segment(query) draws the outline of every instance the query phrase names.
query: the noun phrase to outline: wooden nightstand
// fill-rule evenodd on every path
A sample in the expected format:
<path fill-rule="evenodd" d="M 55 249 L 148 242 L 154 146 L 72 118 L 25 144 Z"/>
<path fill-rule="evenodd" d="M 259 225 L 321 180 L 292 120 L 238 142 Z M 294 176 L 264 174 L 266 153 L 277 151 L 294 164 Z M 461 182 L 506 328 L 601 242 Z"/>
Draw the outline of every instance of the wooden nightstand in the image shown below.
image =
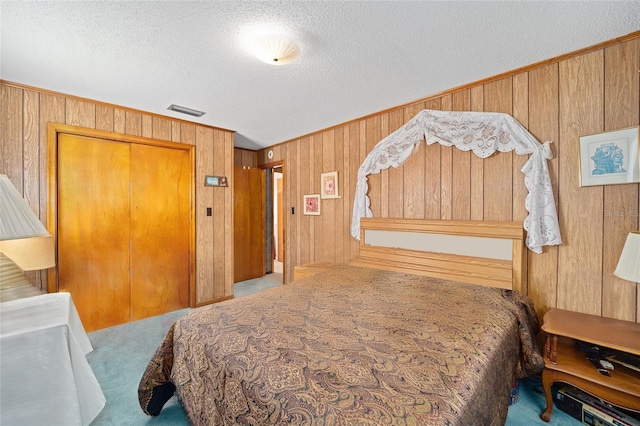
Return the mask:
<path fill-rule="evenodd" d="M 640 372 L 615 363 L 615 369 L 610 371 L 610 376 L 602 375 L 591 362 L 586 359 L 586 354 L 575 349 L 574 340 L 578 340 L 605 348 L 609 348 L 640 356 L 640 324 L 558 309 L 551 309 L 545 314 L 542 328 L 547 334 L 544 355 L 545 367 L 542 373 L 542 379 L 546 400 L 546 410 L 540 414 L 541 419 L 548 422 L 551 416 L 553 405 L 551 387 L 554 382 L 558 381 L 570 384 L 596 397 L 623 408 L 640 411 Z"/>
<path fill-rule="evenodd" d="M 328 269 L 336 265 L 336 263 L 328 261 L 318 261 L 300 265 L 294 266 L 294 280 L 309 276 L 315 275 Z"/>

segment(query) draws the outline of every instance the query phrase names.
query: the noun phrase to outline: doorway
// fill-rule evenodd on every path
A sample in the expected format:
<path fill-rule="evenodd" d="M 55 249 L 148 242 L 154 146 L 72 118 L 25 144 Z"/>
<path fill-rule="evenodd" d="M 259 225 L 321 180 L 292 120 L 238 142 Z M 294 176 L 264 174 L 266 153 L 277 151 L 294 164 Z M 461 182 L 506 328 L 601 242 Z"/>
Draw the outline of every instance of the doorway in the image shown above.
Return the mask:
<path fill-rule="evenodd" d="M 266 169 L 267 178 L 266 181 L 267 185 L 266 192 L 267 196 L 266 205 L 266 225 L 265 252 L 269 260 L 267 263 L 266 274 L 273 274 L 271 278 L 283 284 L 284 256 L 284 205 L 283 198 L 284 180 L 283 165 L 277 165 Z"/>

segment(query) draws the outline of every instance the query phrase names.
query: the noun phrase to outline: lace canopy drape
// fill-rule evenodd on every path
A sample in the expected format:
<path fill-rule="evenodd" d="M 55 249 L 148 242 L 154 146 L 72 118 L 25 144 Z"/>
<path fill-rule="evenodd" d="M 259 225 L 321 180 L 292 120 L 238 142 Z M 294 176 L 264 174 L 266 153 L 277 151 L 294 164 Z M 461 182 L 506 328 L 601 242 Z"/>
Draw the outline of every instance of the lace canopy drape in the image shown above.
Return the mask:
<path fill-rule="evenodd" d="M 454 146 L 464 151 L 472 150 L 478 157 L 487 158 L 496 151 L 505 152 L 515 150 L 518 155 L 532 154 L 521 170 L 525 175 L 525 185 L 529 192 L 525 201 L 525 207 L 529 214 L 524 221 L 524 228 L 527 232 L 526 244 L 529 249 L 541 254 L 543 245 L 561 245 L 559 226 L 553 192 L 546 160 L 553 157 L 548 141 L 541 145 L 513 116 L 502 113 L 472 112 L 454 112 L 430 110 L 423 110 L 403 126 L 379 142 L 372 150 L 361 165 L 358 171 L 351 230 L 351 236 L 360 240 L 360 218 L 373 216 L 367 194 L 368 188 L 367 175 L 376 174 L 387 168 L 400 166 L 408 157 L 416 145 L 424 138 L 427 144 L 439 143 L 445 146 Z"/>

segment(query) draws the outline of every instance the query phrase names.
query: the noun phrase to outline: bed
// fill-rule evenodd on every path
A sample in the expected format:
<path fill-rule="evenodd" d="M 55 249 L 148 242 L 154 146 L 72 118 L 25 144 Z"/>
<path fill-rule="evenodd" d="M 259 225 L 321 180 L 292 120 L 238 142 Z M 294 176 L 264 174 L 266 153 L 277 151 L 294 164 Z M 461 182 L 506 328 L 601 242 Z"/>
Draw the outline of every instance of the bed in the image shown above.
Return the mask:
<path fill-rule="evenodd" d="M 522 293 L 526 286 L 526 256 L 521 225 L 509 222 L 431 221 L 396 219 L 362 219 L 360 256 L 349 265 L 336 265 L 319 274 L 256 294 L 193 310 L 172 326 L 142 375 L 138 392 L 140 405 L 147 415 L 160 415 L 162 407 L 175 392 L 193 425 L 504 425 L 513 380 L 539 373 L 544 365 L 535 336 L 540 326 L 531 301 Z M 454 237 L 452 244 L 440 239 Z"/>

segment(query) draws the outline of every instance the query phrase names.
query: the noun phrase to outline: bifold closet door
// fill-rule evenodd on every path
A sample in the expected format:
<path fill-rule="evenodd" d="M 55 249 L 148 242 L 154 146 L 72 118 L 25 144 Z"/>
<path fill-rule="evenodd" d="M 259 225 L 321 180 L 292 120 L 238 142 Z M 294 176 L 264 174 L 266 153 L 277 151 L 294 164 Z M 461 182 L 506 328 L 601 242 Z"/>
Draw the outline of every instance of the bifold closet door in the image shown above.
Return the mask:
<path fill-rule="evenodd" d="M 188 307 L 189 303 L 191 213 L 190 194 L 191 165 L 189 153 L 183 150 L 145 144 L 127 143 L 67 134 L 59 134 L 57 148 L 58 204 L 57 208 L 58 290 L 70 292 L 86 330 L 92 331 Z"/>
<path fill-rule="evenodd" d="M 87 331 L 96 330 L 130 321 L 131 298 L 130 293 L 130 149 L 129 143 L 121 143 L 61 133 L 58 138 L 58 183 L 58 221 L 57 225 L 58 267 L 58 290 L 71 293 L 75 305 Z"/>
<path fill-rule="evenodd" d="M 131 261 L 132 321 L 188 307 L 189 300 L 190 198 L 191 169 L 189 153 L 187 151 L 140 144 L 131 144 L 131 209 Z"/>

